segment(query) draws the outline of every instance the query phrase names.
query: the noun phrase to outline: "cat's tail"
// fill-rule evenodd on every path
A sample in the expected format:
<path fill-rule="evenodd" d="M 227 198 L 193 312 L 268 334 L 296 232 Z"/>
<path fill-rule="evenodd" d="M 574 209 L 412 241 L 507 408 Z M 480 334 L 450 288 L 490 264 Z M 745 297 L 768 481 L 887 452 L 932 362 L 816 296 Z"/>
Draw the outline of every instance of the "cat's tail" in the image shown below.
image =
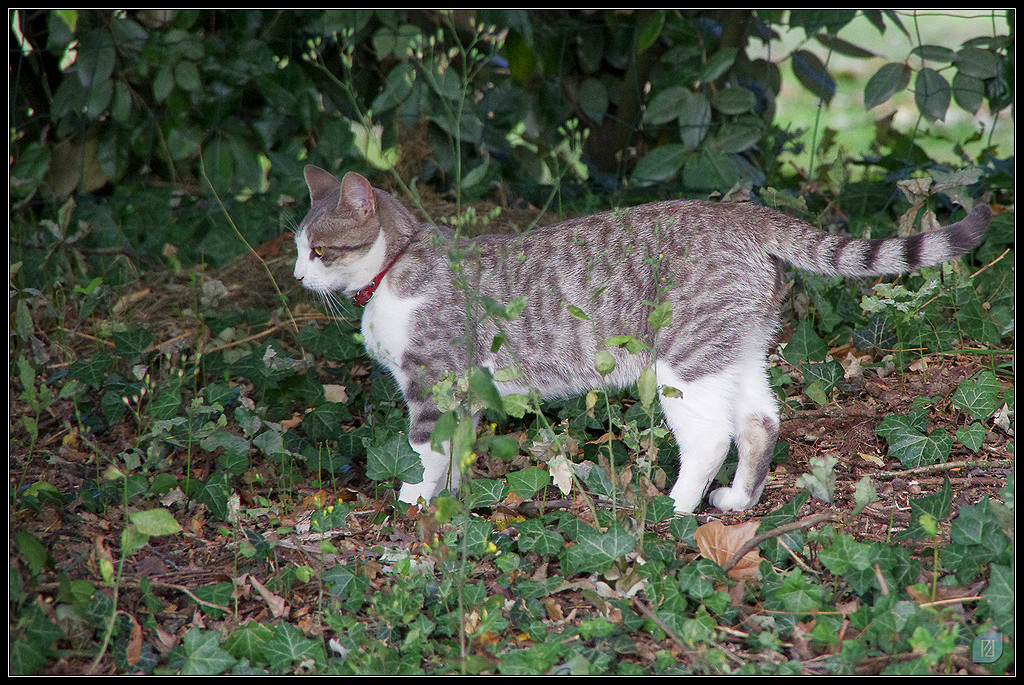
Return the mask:
<path fill-rule="evenodd" d="M 961 221 L 942 228 L 902 238 L 878 239 L 857 239 L 832 235 L 795 220 L 777 235 L 767 240 L 769 253 L 802 270 L 831 275 L 858 276 L 879 276 L 906 272 L 940 264 L 967 252 L 980 242 L 991 220 L 991 207 L 980 203 Z"/>

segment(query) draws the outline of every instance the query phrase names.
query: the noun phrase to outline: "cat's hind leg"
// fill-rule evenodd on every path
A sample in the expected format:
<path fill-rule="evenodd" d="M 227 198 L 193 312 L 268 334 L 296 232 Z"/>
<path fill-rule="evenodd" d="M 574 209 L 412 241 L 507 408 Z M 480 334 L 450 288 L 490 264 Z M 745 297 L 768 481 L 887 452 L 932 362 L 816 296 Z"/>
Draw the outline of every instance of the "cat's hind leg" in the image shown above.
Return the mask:
<path fill-rule="evenodd" d="M 727 455 L 731 440 L 733 405 L 737 382 L 734 373 L 730 371 L 707 375 L 694 381 L 685 381 L 666 363 L 660 361 L 655 365 L 659 386 L 675 389 L 661 392 L 660 400 L 666 419 L 679 448 L 680 465 L 678 478 L 670 493 L 678 513 L 690 513 L 696 509 Z"/>
<path fill-rule="evenodd" d="M 766 483 L 779 431 L 779 413 L 777 400 L 768 383 L 763 355 L 749 357 L 738 380 L 738 390 L 734 404 L 734 432 L 738 453 L 738 463 L 731 487 L 717 489 L 711 493 L 709 500 L 712 505 L 721 510 L 745 510 L 758 502 Z"/>

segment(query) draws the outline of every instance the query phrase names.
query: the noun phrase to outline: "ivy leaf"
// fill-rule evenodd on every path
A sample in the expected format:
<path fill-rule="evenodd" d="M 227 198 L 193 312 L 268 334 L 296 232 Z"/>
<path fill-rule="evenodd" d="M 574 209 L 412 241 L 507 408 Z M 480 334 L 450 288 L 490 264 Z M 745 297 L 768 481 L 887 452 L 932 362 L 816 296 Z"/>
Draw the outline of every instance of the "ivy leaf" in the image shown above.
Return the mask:
<path fill-rule="evenodd" d="M 183 647 L 185 659 L 181 669 L 181 676 L 212 675 L 221 674 L 236 663 L 236 659 L 230 654 L 219 647 L 220 639 L 220 631 L 205 631 L 194 627 L 189 629 L 184 638 Z"/>
<path fill-rule="evenodd" d="M 952 492 L 948 476 L 944 481 L 943 489 L 935 494 L 910 500 L 911 517 L 908 529 L 896 537 L 900 539 L 910 538 L 917 539 L 922 539 L 931 535 L 926 527 L 927 523 L 942 521 L 948 518 L 952 501 Z"/>
<path fill-rule="evenodd" d="M 997 378 L 991 371 L 984 370 L 979 372 L 972 378 L 961 381 L 951 399 L 957 407 L 967 412 L 976 420 L 984 420 L 998 408 L 998 395 L 1003 390 Z"/>
<path fill-rule="evenodd" d="M 372 480 L 383 481 L 395 478 L 403 482 L 414 483 L 422 482 L 423 476 L 423 468 L 418 454 L 412 449 L 405 435 L 397 434 L 382 445 L 372 445 L 367 448 L 367 459 L 366 476 Z"/>
<path fill-rule="evenodd" d="M 573 571 L 564 571 L 567 576 L 579 568 L 595 572 L 602 572 L 608 569 L 620 558 L 633 551 L 636 545 L 636 540 L 630 533 L 620 526 L 614 526 L 603 532 L 591 528 L 580 532 L 575 544 L 565 549 L 564 558 L 565 566 Z"/>
<path fill-rule="evenodd" d="M 269 661 L 272 672 L 283 673 L 293 664 L 302 660 L 313 651 L 315 643 L 304 636 L 298 627 L 286 621 L 281 621 L 277 626 L 272 637 L 268 639 L 264 645 L 264 655 Z"/>
<path fill-rule="evenodd" d="M 956 431 L 956 437 L 959 442 L 976 453 L 980 450 L 987 432 L 981 423 L 975 422 L 968 428 L 961 428 Z"/>
<path fill-rule="evenodd" d="M 523 500 L 531 497 L 543 488 L 547 486 L 550 481 L 550 476 L 547 471 L 539 467 L 528 467 L 528 468 L 509 473 L 507 477 L 510 492 Z"/>
<path fill-rule="evenodd" d="M 927 435 L 918 430 L 912 417 L 901 415 L 890 415 L 875 429 L 875 433 L 887 441 L 890 456 L 897 458 L 905 467 L 913 468 L 947 461 L 952 445 L 952 438 L 939 428 Z"/>
<path fill-rule="evenodd" d="M 522 553 L 533 552 L 542 555 L 557 554 L 565 545 L 565 541 L 561 534 L 547 526 L 542 519 L 528 519 L 517 524 L 516 527 L 520 535 L 517 542 L 517 546 Z"/>
<path fill-rule="evenodd" d="M 790 340 L 783 350 L 783 356 L 791 365 L 799 367 L 803 361 L 810 361 L 819 362 L 824 361 L 828 351 L 827 344 L 817 334 L 809 323 L 802 321 L 796 325 Z"/>

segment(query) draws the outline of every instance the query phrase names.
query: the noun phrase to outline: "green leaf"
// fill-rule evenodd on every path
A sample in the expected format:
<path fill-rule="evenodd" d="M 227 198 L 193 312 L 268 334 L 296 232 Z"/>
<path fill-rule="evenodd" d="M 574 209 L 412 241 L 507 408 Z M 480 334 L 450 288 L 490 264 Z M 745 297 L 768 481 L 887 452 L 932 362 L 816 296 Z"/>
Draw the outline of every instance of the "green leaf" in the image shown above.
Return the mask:
<path fill-rule="evenodd" d="M 648 323 L 656 330 L 666 327 L 671 325 L 673 317 L 671 301 L 665 300 L 654 308 L 648 316 Z"/>
<path fill-rule="evenodd" d="M 595 368 L 601 376 L 605 376 L 614 371 L 616 363 L 614 358 L 610 352 L 602 349 L 597 351 L 595 355 Z"/>
<path fill-rule="evenodd" d="M 673 86 L 655 92 L 648 103 L 643 114 L 643 122 L 648 125 L 660 125 L 678 118 L 683 111 L 681 103 L 691 91 L 683 86 Z"/>
<path fill-rule="evenodd" d="M 590 319 L 589 318 L 584 311 L 577 306 L 570 304 L 567 307 L 567 311 L 575 318 L 586 321 Z"/>
<path fill-rule="evenodd" d="M 984 49 L 972 45 L 968 45 L 961 48 L 956 55 L 955 63 L 958 69 L 958 73 L 984 80 L 998 76 L 1000 68 L 1000 56 L 993 51 Z"/>
<path fill-rule="evenodd" d="M 869 110 L 887 101 L 895 94 L 903 90 L 909 83 L 911 72 L 910 68 L 904 63 L 888 63 L 880 68 L 868 81 L 864 90 L 864 109 Z"/>
<path fill-rule="evenodd" d="M 395 478 L 403 482 L 414 483 L 422 482 L 423 476 L 423 468 L 418 454 L 413 450 L 405 436 L 398 433 L 381 445 L 372 445 L 367 448 L 367 461 L 366 476 L 372 480 L 383 481 Z"/>
<path fill-rule="evenodd" d="M 816 498 L 825 502 L 832 502 L 836 477 L 833 469 L 839 461 L 834 457 L 826 455 L 821 457 L 812 457 L 809 462 L 810 472 L 802 475 L 796 480 L 796 486 L 805 488 Z"/>
<path fill-rule="evenodd" d="M 174 87 L 174 77 L 172 68 L 168 65 L 163 65 L 157 71 L 153 79 L 152 85 L 154 98 L 157 102 L 162 102 L 167 99 Z"/>
<path fill-rule="evenodd" d="M 273 634 L 270 628 L 257 621 L 248 621 L 231 632 L 220 646 L 238 660 L 246 659 L 251 663 L 257 663 L 263 660 L 263 652 L 265 643 Z"/>
<path fill-rule="evenodd" d="M 78 48 L 78 53 L 75 65 L 75 71 L 82 86 L 86 88 L 94 87 L 103 82 L 109 83 L 109 79 L 113 72 L 116 60 L 116 52 L 110 35 L 103 31 L 90 31 L 81 37 Z"/>
<path fill-rule="evenodd" d="M 216 675 L 224 672 L 236 663 L 236 659 L 219 647 L 220 639 L 220 631 L 204 631 L 196 627 L 189 629 L 184 638 L 182 650 L 185 655 L 185 659 L 181 669 L 181 676 Z"/>
<path fill-rule="evenodd" d="M 527 519 L 515 525 L 520 535 L 517 541 L 518 548 L 522 553 L 534 552 L 542 556 L 546 556 L 558 553 L 565 545 L 565 540 L 561 534 L 547 526 L 543 519 Z"/>
<path fill-rule="evenodd" d="M 910 500 L 911 515 L 908 529 L 897 536 L 898 539 L 912 538 L 917 539 L 923 539 L 932 535 L 926 527 L 926 523 L 942 521 L 948 518 L 952 501 L 952 492 L 948 478 L 945 478 L 943 488 L 940 492 L 930 495 Z"/>
<path fill-rule="evenodd" d="M 809 385 L 817 384 L 825 398 L 825 402 L 817 402 L 821 404 L 826 403 L 836 385 L 844 378 L 844 371 L 841 364 L 835 360 L 830 360 L 820 363 L 805 363 L 800 366 L 805 378 L 805 383 Z"/>
<path fill-rule="evenodd" d="M 540 490 L 548 485 L 551 479 L 549 474 L 545 469 L 538 467 L 528 467 L 528 468 L 509 473 L 507 477 L 510 492 L 520 498 L 525 499 L 532 497 Z"/>
<path fill-rule="evenodd" d="M 637 54 L 642 53 L 654 44 L 660 35 L 665 24 L 666 16 L 666 10 L 658 10 L 648 15 L 638 25 L 636 31 L 636 50 Z"/>
<path fill-rule="evenodd" d="M 926 436 L 917 429 L 912 418 L 901 415 L 890 415 L 885 418 L 875 431 L 889 443 L 889 455 L 898 459 L 905 467 L 913 468 L 947 461 L 952 445 L 952 438 L 939 428 Z"/>
<path fill-rule="evenodd" d="M 34 575 L 39 573 L 43 569 L 49 558 L 48 554 L 45 548 L 36 537 L 23 530 L 18 530 L 14 533 L 13 540 L 18 553 L 28 564 L 30 573 Z"/>
<path fill-rule="evenodd" d="M 915 101 L 921 113 L 927 118 L 933 121 L 940 121 L 944 119 L 950 103 L 952 90 L 948 81 L 936 70 L 929 68 L 923 68 L 918 73 L 915 83 Z"/>
<path fill-rule="evenodd" d="M 985 85 L 982 80 L 961 71 L 954 76 L 952 83 L 952 91 L 953 97 L 958 106 L 970 113 L 976 113 L 983 104 L 985 95 Z"/>
<path fill-rule="evenodd" d="M 870 59 L 876 57 L 875 53 L 860 47 L 840 38 L 832 33 L 819 33 L 815 37 L 818 42 L 832 51 L 843 55 L 860 59 Z"/>
<path fill-rule="evenodd" d="M 823 607 L 824 589 L 812 581 L 804 578 L 802 570 L 797 568 L 787 574 L 780 585 L 769 595 L 770 599 L 765 603 L 768 610 L 780 610 L 787 613 L 793 613 L 801 616 L 808 613 L 813 613 Z"/>
<path fill-rule="evenodd" d="M 176 84 L 184 90 L 192 92 L 201 90 L 202 86 L 197 66 L 191 61 L 184 60 L 175 65 L 174 72 L 174 79 Z"/>
<path fill-rule="evenodd" d="M 607 89 L 603 82 L 594 77 L 589 77 L 580 84 L 579 95 L 580 106 L 584 114 L 593 121 L 599 124 L 603 121 L 609 105 L 609 97 Z"/>
<path fill-rule="evenodd" d="M 987 432 L 981 423 L 975 422 L 968 428 L 961 428 L 956 431 L 956 437 L 959 442 L 969 449 L 976 453 L 978 452 L 983 444 Z"/>
<path fill-rule="evenodd" d="M 990 575 L 988 588 L 981 594 L 986 603 L 997 623 L 997 628 L 1005 633 L 1013 627 L 1015 600 L 1015 573 L 1012 566 L 999 564 L 993 564 L 990 568 Z"/>
<path fill-rule="evenodd" d="M 469 372 L 469 388 L 474 398 L 481 403 L 488 409 L 504 416 L 504 406 L 502 398 L 494 383 L 493 377 L 489 369 L 482 367 L 472 367 Z"/>
<path fill-rule="evenodd" d="M 176 534 L 181 531 L 181 527 L 168 510 L 164 509 L 151 509 L 129 513 L 129 519 L 139 532 L 149 536 L 159 536 Z"/>
<path fill-rule="evenodd" d="M 474 478 L 472 482 L 472 490 L 467 499 L 466 506 L 471 509 L 482 508 L 488 508 L 496 506 L 502 502 L 508 494 L 509 488 L 501 479 Z"/>
<path fill-rule="evenodd" d="M 756 146 L 762 139 L 764 132 L 763 122 L 759 118 L 752 116 L 746 116 L 727 122 L 722 126 L 714 137 L 712 144 L 718 151 L 728 154 L 734 154 L 746 151 Z"/>
<path fill-rule="evenodd" d="M 950 49 L 942 46 L 934 45 L 921 45 L 911 49 L 911 54 L 927 61 L 934 61 L 946 63 L 951 63 L 955 61 L 957 57 L 956 53 Z"/>
<path fill-rule="evenodd" d="M 695 149 L 699 147 L 710 129 L 712 118 L 712 108 L 709 100 L 703 92 L 684 91 L 677 105 L 680 140 L 689 149 Z"/>
<path fill-rule="evenodd" d="M 699 80 L 703 83 L 707 83 L 718 78 L 727 72 L 733 65 L 739 52 L 738 48 L 729 47 L 722 49 L 710 56 L 700 72 Z"/>
<path fill-rule="evenodd" d="M 951 399 L 957 407 L 969 413 L 974 420 L 983 421 L 999 408 L 999 396 L 1003 388 L 993 372 L 986 370 L 981 370 L 973 378 L 961 380 Z"/>
<path fill-rule="evenodd" d="M 834 80 L 827 70 L 825 66 L 815 54 L 805 50 L 796 50 L 791 55 L 794 74 L 800 83 L 813 94 L 826 102 L 830 102 L 835 93 L 836 85 Z"/>
<path fill-rule="evenodd" d="M 812 361 L 819 362 L 824 361 L 828 350 L 827 344 L 816 333 L 812 325 L 805 321 L 800 321 L 796 326 L 790 339 L 783 350 L 783 356 L 791 365 L 799 367 L 803 361 Z"/>
<path fill-rule="evenodd" d="M 742 114 L 751 110 L 756 104 L 757 100 L 755 94 L 748 89 L 737 85 L 736 87 L 726 88 L 719 91 L 712 97 L 711 104 L 717 110 L 725 114 L 732 115 Z"/>
<path fill-rule="evenodd" d="M 574 544 L 566 548 L 563 553 L 566 570 L 564 574 L 569 575 L 580 570 L 601 573 L 611 567 L 616 561 L 634 550 L 636 546 L 636 539 L 622 527 L 616 525 L 603 532 L 591 528 L 581 531 Z"/>
<path fill-rule="evenodd" d="M 625 348 L 631 354 L 636 354 L 650 348 L 648 346 L 633 336 L 629 335 L 622 335 L 609 338 L 604 342 L 612 346 Z"/>
<path fill-rule="evenodd" d="M 693 189 L 725 191 L 732 187 L 741 179 L 736 164 L 723 152 L 706 145 L 695 154 L 690 155 L 686 160 L 683 172 L 683 178 L 685 185 Z"/>
<path fill-rule="evenodd" d="M 651 150 L 638 162 L 633 174 L 634 179 L 637 183 L 646 184 L 661 182 L 669 179 L 676 175 L 682 167 L 687 155 L 686 145 L 669 143 L 657 147 Z"/>
<path fill-rule="evenodd" d="M 25 605 L 17 619 L 17 629 L 11 632 L 9 646 L 9 658 L 10 674 L 17 676 L 33 675 L 53 659 L 56 653 L 52 647 L 53 643 L 66 637 L 64 631 L 46 618 L 38 605 L 30 603 Z"/>
<path fill-rule="evenodd" d="M 638 395 L 642 405 L 646 408 L 650 408 L 657 396 L 657 381 L 655 371 L 653 367 L 649 366 L 643 369 L 637 382 Z"/>
<path fill-rule="evenodd" d="M 264 657 L 269 661 L 272 672 L 281 673 L 286 672 L 294 664 L 303 660 L 313 653 L 316 643 L 303 635 L 297 626 L 286 621 L 282 621 L 277 624 L 272 636 L 264 644 Z"/>

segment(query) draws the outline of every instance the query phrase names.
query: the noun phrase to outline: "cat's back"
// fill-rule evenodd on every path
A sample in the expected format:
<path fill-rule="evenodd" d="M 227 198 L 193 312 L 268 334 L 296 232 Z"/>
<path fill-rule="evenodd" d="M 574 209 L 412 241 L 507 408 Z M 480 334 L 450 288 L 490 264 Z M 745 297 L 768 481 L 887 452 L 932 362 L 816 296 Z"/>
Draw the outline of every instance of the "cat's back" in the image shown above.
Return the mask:
<path fill-rule="evenodd" d="M 770 262 L 759 245 L 759 233 L 770 230 L 778 212 L 746 203 L 720 203 L 698 200 L 667 200 L 575 218 L 515 235 L 487 234 L 471 240 L 465 253 L 479 259 L 484 271 L 499 271 L 503 277 L 516 276 L 553 282 L 588 276 L 588 280 L 646 274 L 660 265 L 665 269 L 699 260 L 707 268 L 725 267 L 734 268 L 756 261 Z"/>

